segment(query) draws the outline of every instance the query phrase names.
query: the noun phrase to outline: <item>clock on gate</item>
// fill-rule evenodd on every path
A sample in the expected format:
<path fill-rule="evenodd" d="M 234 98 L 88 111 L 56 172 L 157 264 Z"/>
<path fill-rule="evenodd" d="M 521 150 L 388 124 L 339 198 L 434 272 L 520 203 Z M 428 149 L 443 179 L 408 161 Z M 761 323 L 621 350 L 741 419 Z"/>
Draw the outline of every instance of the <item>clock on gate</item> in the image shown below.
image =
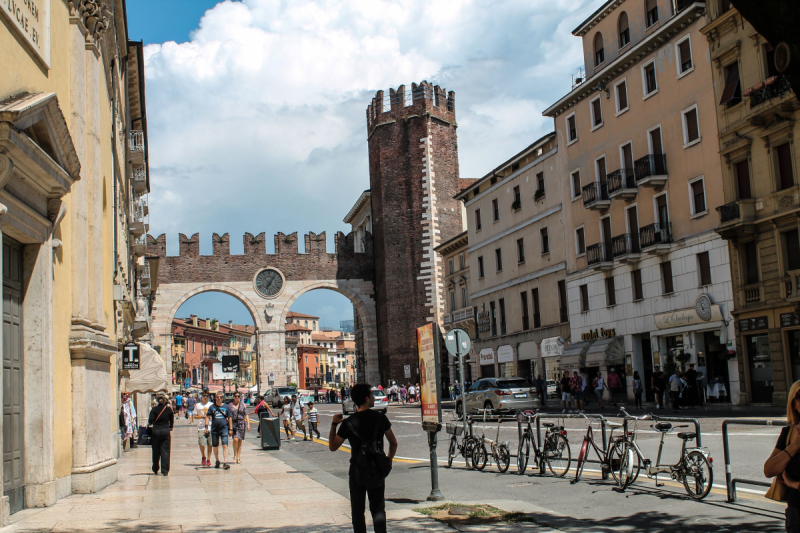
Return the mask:
<path fill-rule="evenodd" d="M 264 268 L 257 273 L 254 278 L 254 286 L 256 291 L 262 296 L 268 298 L 274 297 L 281 293 L 284 285 L 284 278 L 281 272 L 273 268 Z"/>

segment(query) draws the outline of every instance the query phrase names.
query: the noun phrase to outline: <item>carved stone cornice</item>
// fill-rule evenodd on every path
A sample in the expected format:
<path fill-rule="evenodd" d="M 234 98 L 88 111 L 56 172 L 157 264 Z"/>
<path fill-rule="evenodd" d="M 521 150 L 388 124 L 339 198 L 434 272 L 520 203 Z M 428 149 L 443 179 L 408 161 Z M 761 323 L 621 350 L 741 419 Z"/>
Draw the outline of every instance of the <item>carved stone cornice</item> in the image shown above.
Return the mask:
<path fill-rule="evenodd" d="M 109 26 L 109 13 L 104 0 L 69 0 L 70 15 L 74 21 L 79 23 L 84 33 L 87 43 L 97 45 L 103 34 Z"/>

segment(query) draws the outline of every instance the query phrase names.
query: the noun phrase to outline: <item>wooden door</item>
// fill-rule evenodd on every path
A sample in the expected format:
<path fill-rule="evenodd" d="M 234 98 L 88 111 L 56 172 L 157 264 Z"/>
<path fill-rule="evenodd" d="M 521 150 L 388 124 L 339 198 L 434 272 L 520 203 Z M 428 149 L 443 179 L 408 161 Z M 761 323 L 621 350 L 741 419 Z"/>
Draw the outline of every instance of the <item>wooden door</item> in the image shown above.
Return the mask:
<path fill-rule="evenodd" d="M 22 331 L 22 248 L 16 241 L 4 236 L 3 241 L 3 422 L 3 492 L 9 499 L 10 510 L 12 514 L 24 508 L 24 477 L 23 446 L 24 442 L 23 405 L 23 354 Z"/>

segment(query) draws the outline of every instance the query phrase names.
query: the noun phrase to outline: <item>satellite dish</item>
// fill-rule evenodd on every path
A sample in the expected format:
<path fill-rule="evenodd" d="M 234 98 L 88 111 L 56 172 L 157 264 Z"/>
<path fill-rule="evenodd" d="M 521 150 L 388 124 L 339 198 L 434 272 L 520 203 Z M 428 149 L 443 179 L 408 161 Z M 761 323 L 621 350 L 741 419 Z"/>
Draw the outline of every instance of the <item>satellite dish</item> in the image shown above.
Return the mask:
<path fill-rule="evenodd" d="M 791 54 L 789 46 L 786 42 L 781 42 L 774 48 L 774 62 L 776 70 L 780 73 L 785 73 L 788 69 L 791 59 Z"/>

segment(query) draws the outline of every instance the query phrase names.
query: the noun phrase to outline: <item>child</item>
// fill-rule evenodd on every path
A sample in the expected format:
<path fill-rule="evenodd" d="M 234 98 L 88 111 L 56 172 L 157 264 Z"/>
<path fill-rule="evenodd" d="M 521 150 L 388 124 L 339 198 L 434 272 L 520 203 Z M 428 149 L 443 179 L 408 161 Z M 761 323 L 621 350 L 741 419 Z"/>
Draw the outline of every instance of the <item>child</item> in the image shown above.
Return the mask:
<path fill-rule="evenodd" d="M 309 422 L 310 428 L 309 434 L 313 437 L 313 434 L 316 433 L 318 439 L 321 437 L 320 433 L 318 430 L 319 412 L 315 407 L 313 402 L 309 402 L 306 410 L 307 418 Z"/>

